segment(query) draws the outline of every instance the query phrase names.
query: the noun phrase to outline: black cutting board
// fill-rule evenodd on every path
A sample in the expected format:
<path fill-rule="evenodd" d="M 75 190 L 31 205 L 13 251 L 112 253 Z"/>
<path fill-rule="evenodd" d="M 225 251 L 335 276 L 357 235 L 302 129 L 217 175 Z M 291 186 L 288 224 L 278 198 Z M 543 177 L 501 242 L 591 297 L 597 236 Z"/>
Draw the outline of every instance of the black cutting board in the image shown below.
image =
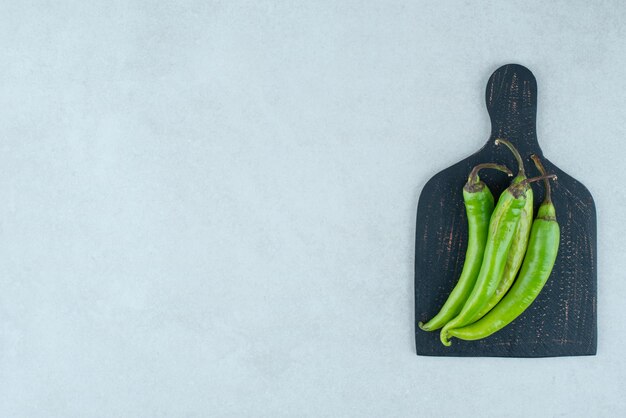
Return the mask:
<path fill-rule="evenodd" d="M 492 74 L 487 84 L 486 102 L 492 125 L 491 135 L 484 147 L 474 154 L 437 174 L 424 185 L 419 200 L 417 214 L 415 258 L 415 317 L 416 351 L 418 355 L 439 356 L 473 356 L 534 357 L 592 355 L 596 354 L 597 336 L 596 320 L 597 280 L 596 210 L 591 194 L 583 184 L 561 170 L 549 159 L 544 157 L 536 136 L 537 82 L 531 71 L 520 65 L 511 64 L 500 67 Z M 529 157 L 532 153 L 540 156 L 548 172 L 558 174 L 558 180 L 552 183 L 552 196 L 561 230 L 561 238 L 557 260 L 549 280 L 535 302 L 519 317 L 504 329 L 482 340 L 466 341 L 453 338 L 451 347 L 445 347 L 440 342 L 438 332 L 425 332 L 417 327 L 417 322 L 430 320 L 439 310 L 457 281 L 463 266 L 467 240 L 467 220 L 463 203 L 462 188 L 472 167 L 481 162 L 503 162 L 516 173 L 516 163 L 508 149 L 494 144 L 495 138 L 507 138 L 518 148 L 524 159 L 528 176 L 539 175 Z M 482 170 L 481 176 L 497 198 L 511 181 L 505 174 L 492 170 Z M 535 195 L 535 213 L 544 196 L 543 183 L 534 183 L 533 188 Z"/>

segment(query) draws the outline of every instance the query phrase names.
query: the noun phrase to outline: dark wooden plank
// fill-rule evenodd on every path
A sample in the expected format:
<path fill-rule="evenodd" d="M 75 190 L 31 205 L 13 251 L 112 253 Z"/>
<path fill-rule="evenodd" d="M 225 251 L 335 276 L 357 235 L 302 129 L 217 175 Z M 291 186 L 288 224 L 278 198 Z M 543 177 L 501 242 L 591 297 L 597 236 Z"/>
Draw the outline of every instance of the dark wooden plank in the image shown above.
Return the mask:
<path fill-rule="evenodd" d="M 486 91 L 486 101 L 492 124 L 492 132 L 487 144 L 478 152 L 437 174 L 426 183 L 420 195 L 417 213 L 415 267 L 416 349 L 417 355 L 450 356 L 548 357 L 554 356 L 595 355 L 597 342 L 596 313 L 597 288 L 596 215 L 594 201 L 586 187 L 544 157 L 537 140 L 536 130 L 537 88 L 535 77 L 526 67 L 510 63 L 496 70 L 489 79 Z M 543 291 L 530 308 L 505 329 L 481 341 L 464 341 L 453 338 L 451 348 L 440 344 L 438 332 L 424 332 L 417 327 L 417 322 L 429 320 L 438 312 L 457 280 L 463 265 L 467 239 L 467 224 L 462 195 L 462 187 L 471 168 L 478 163 L 492 161 L 505 163 L 514 171 L 516 164 L 507 148 L 494 145 L 495 138 L 508 138 L 520 151 L 525 160 L 528 175 L 538 174 L 529 158 L 532 153 L 541 156 L 548 172 L 558 174 L 558 181 L 553 183 L 553 198 L 561 231 L 561 242 L 555 267 Z M 497 198 L 510 181 L 506 175 L 486 169 L 481 175 Z M 536 210 L 543 198 L 544 192 L 542 184 L 534 184 Z"/>

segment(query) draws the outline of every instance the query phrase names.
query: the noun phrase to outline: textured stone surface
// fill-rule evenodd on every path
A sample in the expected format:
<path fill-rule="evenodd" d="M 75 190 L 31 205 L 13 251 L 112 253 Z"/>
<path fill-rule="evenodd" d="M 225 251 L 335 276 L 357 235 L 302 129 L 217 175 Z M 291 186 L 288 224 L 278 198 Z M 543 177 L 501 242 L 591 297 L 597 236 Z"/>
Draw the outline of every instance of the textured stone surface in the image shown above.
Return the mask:
<path fill-rule="evenodd" d="M 538 417 L 609 417 L 626 415 L 624 337 L 626 218 L 623 182 L 626 129 L 624 106 L 626 54 L 626 4 L 621 1 L 520 2 L 330 1 L 93 0 L 21 1 L 0 1 L 0 417 L 350 417 L 429 417 L 459 415 Z M 591 189 L 598 212 L 598 356 L 530 359 L 416 357 L 415 352 L 414 264 L 416 209 L 420 192 L 431 176 L 477 151 L 488 139 L 490 124 L 483 98 L 489 74 L 510 61 L 531 67 L 540 85 L 537 130 L 545 156 Z"/>

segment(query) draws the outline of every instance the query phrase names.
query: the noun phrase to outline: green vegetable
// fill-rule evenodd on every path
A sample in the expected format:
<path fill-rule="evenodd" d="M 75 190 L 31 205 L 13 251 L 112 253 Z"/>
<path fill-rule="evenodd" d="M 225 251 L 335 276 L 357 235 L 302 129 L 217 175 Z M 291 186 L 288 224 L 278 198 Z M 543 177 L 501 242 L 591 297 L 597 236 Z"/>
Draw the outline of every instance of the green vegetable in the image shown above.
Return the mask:
<path fill-rule="evenodd" d="M 529 307 L 541 291 L 549 277 L 554 266 L 558 251 L 560 236 L 560 229 L 557 221 L 555 208 L 551 200 L 551 188 L 543 167 L 538 157 L 533 155 L 533 160 L 545 179 L 546 196 L 538 211 L 537 217 L 533 223 L 527 252 L 519 276 L 510 290 L 502 300 L 482 319 L 470 325 L 454 329 L 447 329 L 446 338 L 454 337 L 466 340 L 475 340 L 484 338 L 498 331 L 513 321 Z"/>
<path fill-rule="evenodd" d="M 442 327 L 459 313 L 473 288 L 481 266 L 487 238 L 490 218 L 494 208 L 494 197 L 484 182 L 480 181 L 478 174 L 480 170 L 487 168 L 503 171 L 512 177 L 512 172 L 505 166 L 495 164 L 483 163 L 473 168 L 463 189 L 463 195 L 468 223 L 468 243 L 464 265 L 458 281 L 445 303 L 436 316 L 426 323 L 419 322 L 419 327 L 425 331 L 432 331 Z"/>
<path fill-rule="evenodd" d="M 509 252 L 503 274 L 495 293 L 480 312 L 469 321 L 472 323 L 483 317 L 487 313 L 502 299 L 513 283 L 522 264 L 527 247 L 533 219 L 533 210 L 534 198 L 532 189 L 529 186 L 526 191 L 526 202 L 522 210 L 519 221 Z M 523 161 L 517 149 L 508 140 L 498 139 L 495 144 L 501 143 L 508 147 L 515 157 L 518 163 L 518 173 L 512 182 L 514 184 L 519 183 L 526 179 Z"/>
<path fill-rule="evenodd" d="M 449 346 L 450 342 L 448 338 L 450 330 L 468 325 L 485 307 L 495 293 L 501 279 L 521 214 L 526 202 L 526 193 L 529 183 L 543 179 L 547 176 L 542 176 L 530 179 L 526 179 L 518 183 L 510 185 L 501 195 L 492 215 L 489 227 L 488 238 L 480 271 L 474 287 L 460 313 L 443 327 L 440 334 L 440 340 L 444 345 Z"/>

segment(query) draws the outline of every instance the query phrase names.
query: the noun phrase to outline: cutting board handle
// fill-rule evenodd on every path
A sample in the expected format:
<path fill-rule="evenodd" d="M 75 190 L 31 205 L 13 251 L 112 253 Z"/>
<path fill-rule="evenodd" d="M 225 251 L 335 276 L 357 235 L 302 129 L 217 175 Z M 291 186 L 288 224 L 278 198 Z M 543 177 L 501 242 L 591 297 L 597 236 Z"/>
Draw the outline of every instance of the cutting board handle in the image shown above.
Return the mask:
<path fill-rule="evenodd" d="M 492 129 L 490 141 L 490 146 L 496 138 L 507 138 L 516 145 L 522 154 L 527 156 L 533 153 L 542 155 L 537 139 L 536 130 L 537 100 L 537 82 L 531 71 L 522 65 L 514 64 L 507 64 L 497 69 L 488 80 L 486 91 L 486 104 L 491 119 Z"/>

